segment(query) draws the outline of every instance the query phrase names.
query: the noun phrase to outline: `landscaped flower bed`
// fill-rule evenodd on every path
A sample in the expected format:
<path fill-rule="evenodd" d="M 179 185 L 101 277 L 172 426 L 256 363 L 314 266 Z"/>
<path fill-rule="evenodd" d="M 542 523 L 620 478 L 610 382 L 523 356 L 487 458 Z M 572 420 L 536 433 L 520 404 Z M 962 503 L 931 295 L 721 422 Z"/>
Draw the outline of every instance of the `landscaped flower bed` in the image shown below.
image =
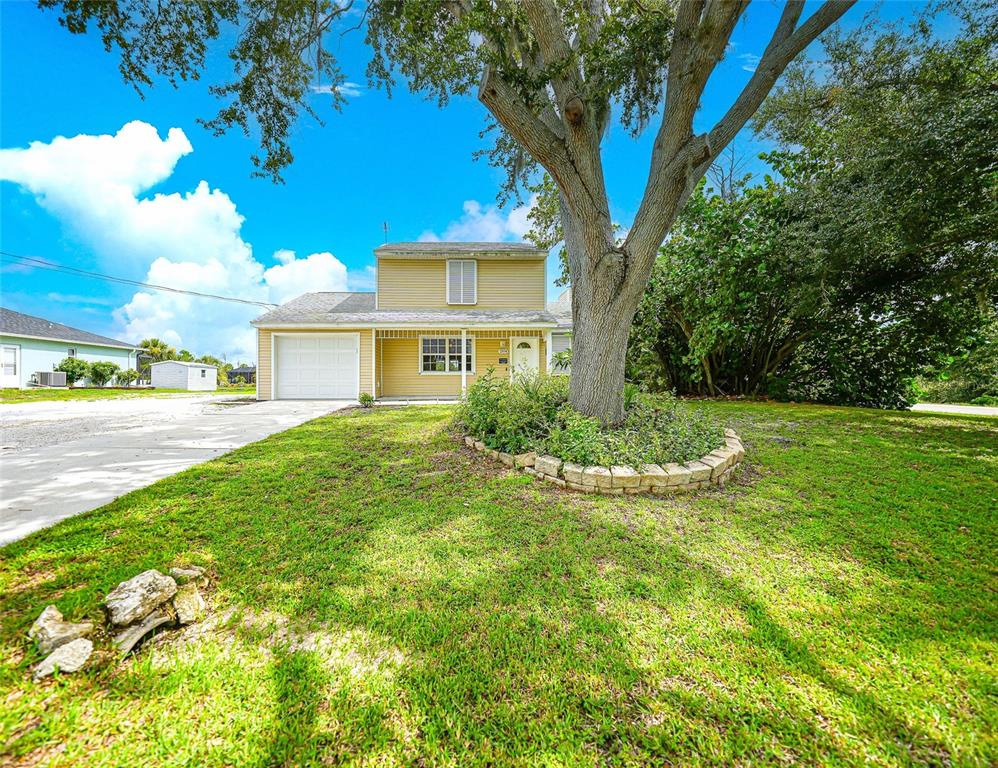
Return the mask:
<path fill-rule="evenodd" d="M 697 489 L 709 484 L 723 484 L 745 453 L 735 432 L 724 429 L 699 409 L 680 402 L 668 395 L 650 397 L 630 390 L 625 398 L 625 417 L 621 423 L 610 428 L 575 411 L 568 403 L 567 378 L 542 376 L 512 381 L 495 379 L 487 372 L 469 390 L 458 412 L 458 423 L 466 434 L 466 444 L 527 473 L 576 491 L 614 494 L 635 493 L 667 493 Z"/>
<path fill-rule="evenodd" d="M 660 494 L 692 491 L 711 485 L 724 485 L 744 456 L 743 446 L 735 431 L 726 429 L 724 445 L 697 460 L 682 463 L 669 463 L 663 466 L 656 464 L 645 464 L 636 469 L 626 466 L 586 466 L 564 461 L 558 457 L 530 452 L 515 455 L 488 448 L 484 442 L 471 435 L 464 438 L 467 445 L 527 474 L 575 491 L 615 495 L 647 493 Z"/>

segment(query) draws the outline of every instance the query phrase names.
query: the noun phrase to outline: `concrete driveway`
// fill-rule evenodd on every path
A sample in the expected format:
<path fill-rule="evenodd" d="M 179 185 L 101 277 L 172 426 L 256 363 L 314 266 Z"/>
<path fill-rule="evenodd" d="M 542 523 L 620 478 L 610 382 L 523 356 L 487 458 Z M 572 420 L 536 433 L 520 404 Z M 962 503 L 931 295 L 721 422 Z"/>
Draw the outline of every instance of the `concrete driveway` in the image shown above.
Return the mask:
<path fill-rule="evenodd" d="M 68 517 L 103 505 L 122 495 L 247 444 L 350 405 L 340 401 L 258 401 L 237 397 L 200 396 L 191 397 L 31 403 L 0 405 L 0 545 L 15 540 Z"/>

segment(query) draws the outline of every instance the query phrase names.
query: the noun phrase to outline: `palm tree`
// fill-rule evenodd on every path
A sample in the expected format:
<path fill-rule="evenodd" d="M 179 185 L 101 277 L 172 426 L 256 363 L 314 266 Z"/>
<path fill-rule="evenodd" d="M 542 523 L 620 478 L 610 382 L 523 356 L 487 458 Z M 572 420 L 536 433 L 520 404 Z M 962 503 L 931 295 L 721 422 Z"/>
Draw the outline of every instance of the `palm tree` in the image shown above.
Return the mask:
<path fill-rule="evenodd" d="M 145 354 L 149 357 L 152 362 L 157 362 L 174 359 L 176 358 L 176 350 L 165 342 L 157 338 L 149 338 L 141 341 L 140 346 Z"/>

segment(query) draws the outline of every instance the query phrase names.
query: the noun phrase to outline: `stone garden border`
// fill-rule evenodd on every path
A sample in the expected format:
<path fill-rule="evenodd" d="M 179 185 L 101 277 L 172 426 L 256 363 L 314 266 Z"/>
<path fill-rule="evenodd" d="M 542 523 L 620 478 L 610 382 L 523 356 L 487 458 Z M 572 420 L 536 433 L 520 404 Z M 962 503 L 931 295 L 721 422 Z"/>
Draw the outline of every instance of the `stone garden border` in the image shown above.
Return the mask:
<path fill-rule="evenodd" d="M 724 445 L 699 459 L 682 464 L 672 463 L 666 465 L 646 464 L 638 470 L 623 466 L 602 467 L 596 466 L 585 467 L 548 455 L 539 456 L 534 452 L 513 455 L 489 448 L 479 439 L 470 435 L 464 438 L 466 445 L 529 475 L 577 492 L 613 495 L 636 494 L 666 494 L 696 490 L 713 485 L 723 486 L 746 455 L 742 442 L 733 430 L 725 429 Z"/>

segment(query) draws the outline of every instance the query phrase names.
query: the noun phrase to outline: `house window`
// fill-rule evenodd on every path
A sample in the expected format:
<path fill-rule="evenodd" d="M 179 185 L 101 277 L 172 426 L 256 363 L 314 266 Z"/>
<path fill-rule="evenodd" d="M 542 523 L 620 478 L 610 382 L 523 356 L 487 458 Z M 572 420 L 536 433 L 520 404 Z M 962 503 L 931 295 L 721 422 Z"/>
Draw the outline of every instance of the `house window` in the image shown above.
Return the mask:
<path fill-rule="evenodd" d="M 474 352 L 473 339 L 469 338 L 465 339 L 465 348 L 463 356 L 461 349 L 461 339 L 452 337 L 422 337 L 421 342 L 421 349 L 420 372 L 425 373 L 462 373 L 462 361 L 466 371 L 470 373 L 474 372 Z"/>
<path fill-rule="evenodd" d="M 206 369 L 201 369 L 200 374 L 201 372 L 201 378 L 206 378 Z"/>
<path fill-rule="evenodd" d="M 477 262 L 473 260 L 447 260 L 447 304 L 461 304 L 472 305 L 477 303 Z"/>
<path fill-rule="evenodd" d="M 77 356 L 77 349 L 72 347 L 67 349 L 67 354 L 69 358 L 76 358 Z"/>

